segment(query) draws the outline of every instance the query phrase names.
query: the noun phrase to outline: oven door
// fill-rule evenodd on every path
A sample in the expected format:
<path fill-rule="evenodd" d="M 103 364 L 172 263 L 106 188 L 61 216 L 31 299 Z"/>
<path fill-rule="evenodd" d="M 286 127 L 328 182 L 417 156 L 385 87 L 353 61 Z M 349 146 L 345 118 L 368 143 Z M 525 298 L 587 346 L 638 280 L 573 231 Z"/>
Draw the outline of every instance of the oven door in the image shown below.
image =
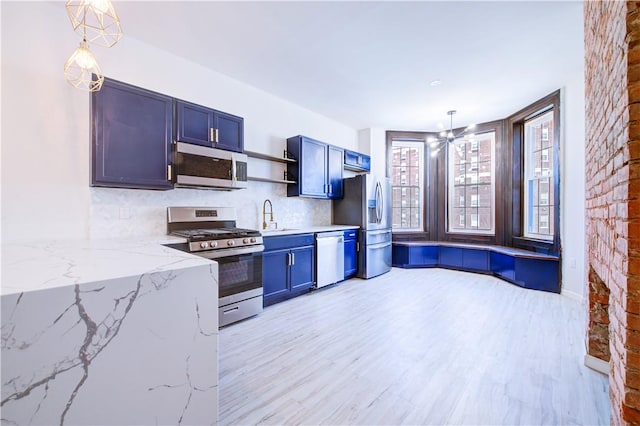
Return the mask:
<path fill-rule="evenodd" d="M 265 246 L 259 245 L 233 249 L 214 250 L 207 252 L 198 253 L 198 255 L 212 259 L 218 263 L 219 303 L 221 307 L 255 297 L 262 297 L 263 292 L 262 283 L 262 252 Z"/>

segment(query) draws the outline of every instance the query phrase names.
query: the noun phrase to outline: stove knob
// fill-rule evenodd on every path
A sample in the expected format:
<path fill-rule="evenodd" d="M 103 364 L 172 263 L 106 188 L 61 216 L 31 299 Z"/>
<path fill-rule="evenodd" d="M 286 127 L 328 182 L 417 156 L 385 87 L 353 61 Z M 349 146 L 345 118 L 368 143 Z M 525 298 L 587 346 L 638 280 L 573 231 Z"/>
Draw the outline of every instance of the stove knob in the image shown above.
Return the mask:
<path fill-rule="evenodd" d="M 255 237 L 251 237 L 250 240 L 251 243 L 255 243 L 256 242 L 256 238 Z"/>
<path fill-rule="evenodd" d="M 213 248 L 217 247 L 218 243 L 215 241 L 214 241 L 210 243 L 210 247 Z"/>
<path fill-rule="evenodd" d="M 251 241 L 247 238 L 244 238 L 243 241 L 244 244 L 247 244 Z"/>
<path fill-rule="evenodd" d="M 235 245 L 235 241 L 233 240 L 228 240 L 227 244 L 229 245 L 227 246 L 233 246 Z"/>
<path fill-rule="evenodd" d="M 206 242 L 202 242 L 201 244 L 200 242 L 200 247 L 204 249 L 208 247 L 208 243 Z"/>

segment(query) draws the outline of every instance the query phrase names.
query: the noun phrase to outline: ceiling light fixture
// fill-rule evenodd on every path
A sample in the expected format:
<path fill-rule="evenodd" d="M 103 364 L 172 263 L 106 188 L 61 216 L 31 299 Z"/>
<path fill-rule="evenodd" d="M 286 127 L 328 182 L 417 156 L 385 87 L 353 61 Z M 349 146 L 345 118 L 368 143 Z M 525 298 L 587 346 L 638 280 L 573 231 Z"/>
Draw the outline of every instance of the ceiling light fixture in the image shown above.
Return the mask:
<path fill-rule="evenodd" d="M 82 35 L 82 40 L 80 44 L 65 63 L 64 68 L 64 74 L 67 81 L 76 88 L 93 92 L 101 90 L 104 79 L 95 57 L 88 47 L 88 43 L 92 42 L 107 47 L 111 47 L 117 43 L 123 35 L 119 19 L 114 7 L 110 0 L 68 0 L 65 6 L 74 30 Z"/>
<path fill-rule="evenodd" d="M 101 72 L 94 55 L 89 49 L 85 38 L 80 44 L 65 63 L 64 68 L 65 79 L 76 88 L 89 91 L 99 91 L 104 81 L 104 77 Z"/>
<path fill-rule="evenodd" d="M 75 31 L 83 35 L 83 38 L 90 42 L 106 47 L 111 47 L 117 43 L 121 38 L 123 34 L 119 18 L 111 1 L 109 0 L 68 0 L 65 6 L 73 27 Z"/>
<path fill-rule="evenodd" d="M 427 138 L 427 143 L 429 143 L 431 150 L 431 156 L 435 158 L 441 149 L 449 143 L 452 143 L 456 140 L 461 138 L 472 139 L 474 138 L 474 133 L 466 133 L 476 127 L 473 123 L 469 125 L 457 134 L 454 134 L 453 125 L 453 115 L 455 115 L 457 111 L 455 110 L 451 110 L 446 113 L 450 116 L 450 127 L 449 131 L 444 130 L 439 133 L 439 138 L 431 137 Z"/>

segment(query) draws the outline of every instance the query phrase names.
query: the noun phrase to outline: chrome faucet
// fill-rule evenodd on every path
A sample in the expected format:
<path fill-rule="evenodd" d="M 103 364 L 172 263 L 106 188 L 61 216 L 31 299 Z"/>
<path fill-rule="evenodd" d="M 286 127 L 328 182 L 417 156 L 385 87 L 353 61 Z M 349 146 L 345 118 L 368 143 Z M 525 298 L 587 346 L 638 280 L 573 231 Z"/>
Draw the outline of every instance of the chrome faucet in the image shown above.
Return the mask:
<path fill-rule="evenodd" d="M 275 227 L 277 228 L 277 222 L 274 222 L 273 213 L 273 209 L 272 202 L 268 199 L 266 199 L 263 204 L 263 213 L 262 211 L 263 217 L 263 230 L 265 230 L 269 228 L 271 223 L 275 223 Z M 267 214 L 271 217 L 269 223 L 267 223 L 266 218 Z M 267 212 L 267 202 L 269 206 L 269 211 Z"/>

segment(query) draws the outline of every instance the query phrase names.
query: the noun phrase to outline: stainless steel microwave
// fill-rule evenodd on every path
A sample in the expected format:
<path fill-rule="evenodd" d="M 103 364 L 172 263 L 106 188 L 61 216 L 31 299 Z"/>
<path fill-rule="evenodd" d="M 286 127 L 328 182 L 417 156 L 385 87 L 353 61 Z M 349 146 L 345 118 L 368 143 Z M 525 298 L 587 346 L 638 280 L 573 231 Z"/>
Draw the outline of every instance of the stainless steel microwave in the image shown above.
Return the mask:
<path fill-rule="evenodd" d="M 175 145 L 174 161 L 175 175 L 174 182 L 176 186 L 229 190 L 247 188 L 247 155 L 208 147 L 178 142 Z"/>

